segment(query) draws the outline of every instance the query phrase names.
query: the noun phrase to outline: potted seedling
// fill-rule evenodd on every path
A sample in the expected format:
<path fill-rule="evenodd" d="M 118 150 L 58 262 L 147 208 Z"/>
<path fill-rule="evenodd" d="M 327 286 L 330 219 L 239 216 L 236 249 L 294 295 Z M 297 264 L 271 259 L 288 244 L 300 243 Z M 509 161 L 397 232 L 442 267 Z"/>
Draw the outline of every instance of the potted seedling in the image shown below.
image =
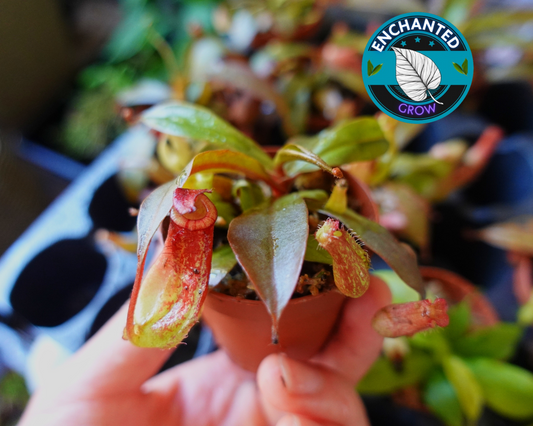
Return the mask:
<path fill-rule="evenodd" d="M 376 158 L 387 150 L 388 144 L 378 123 L 373 117 L 363 117 L 342 123 L 315 136 L 298 136 L 288 141 L 272 159 L 253 141 L 208 110 L 191 104 L 176 102 L 154 107 L 143 114 L 143 122 L 157 131 L 186 139 L 193 145 L 203 142 L 204 150 L 196 155 L 176 178 L 154 190 L 141 206 L 138 218 L 138 268 L 124 336 L 138 346 L 170 348 L 176 346 L 198 320 L 204 303 L 206 319 L 215 328 L 215 336 L 236 362 L 253 372 L 266 354 L 281 350 L 300 358 L 310 357 L 319 350 L 331 330 L 345 297 L 360 297 L 368 288 L 370 260 L 368 249 L 383 258 L 407 282 L 420 293 L 425 293 L 414 254 L 376 222 L 377 216 L 363 184 L 340 168 L 345 163 Z M 402 314 L 421 319 L 403 331 L 409 334 L 447 321 L 445 305 L 421 301 L 380 314 L 383 320 L 378 328 L 387 332 L 395 328 L 394 319 Z M 219 318 L 228 315 L 228 310 L 259 310 L 268 321 L 265 326 L 255 323 L 246 325 L 247 353 L 242 355 L 243 345 L 231 348 L 231 338 L 221 337 Z M 150 240 L 159 228 L 165 240 L 164 246 L 149 269 L 143 272 Z M 307 329 L 321 334 L 314 343 L 306 344 L 300 337 Z M 329 304 L 335 313 L 321 323 L 323 307 Z M 284 331 L 291 328 L 290 317 L 295 317 L 296 331 Z M 319 326 L 314 330 L 310 319 L 318 317 Z M 233 304 L 231 308 L 223 307 L 224 299 Z M 251 354 L 253 346 L 259 347 L 256 355 Z M 311 313 L 305 313 L 304 305 L 311 308 Z"/>
<path fill-rule="evenodd" d="M 368 395 L 392 395 L 396 403 L 421 412 L 432 413 L 446 425 L 455 426 L 477 424 L 485 406 L 501 416 L 517 421 L 521 421 L 533 418 L 533 408 L 530 402 L 533 397 L 533 373 L 507 362 L 514 355 L 524 330 L 521 325 L 499 321 L 489 301 L 468 282 L 455 274 L 438 268 L 422 268 L 422 274 L 428 286 L 428 291 L 446 298 L 451 305 L 449 312 L 450 325 L 444 329 L 430 331 L 407 338 L 386 339 L 383 354 L 360 383 L 358 389 L 362 393 Z M 394 303 L 404 303 L 412 297 L 411 290 L 390 270 L 377 272 L 391 287 Z"/>

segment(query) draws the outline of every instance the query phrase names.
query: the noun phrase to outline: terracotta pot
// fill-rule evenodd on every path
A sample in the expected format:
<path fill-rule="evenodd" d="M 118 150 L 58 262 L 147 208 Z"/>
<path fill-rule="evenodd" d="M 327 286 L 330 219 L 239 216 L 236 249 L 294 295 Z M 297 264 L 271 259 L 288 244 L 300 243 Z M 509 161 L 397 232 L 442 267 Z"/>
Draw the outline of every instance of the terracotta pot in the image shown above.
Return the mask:
<path fill-rule="evenodd" d="M 425 281 L 436 281 L 438 296 L 445 298 L 448 302 L 457 303 L 466 298 L 469 302 L 476 325 L 483 326 L 490 326 L 499 322 L 498 316 L 494 308 L 489 300 L 471 283 L 462 277 L 454 273 L 444 269 L 433 267 L 420 267 L 420 271 L 422 276 Z"/>
<path fill-rule="evenodd" d="M 237 298 L 214 292 L 209 292 L 204 306 L 203 319 L 212 330 L 219 346 L 223 348 L 234 362 L 246 370 L 256 372 L 259 365 L 266 356 L 273 353 L 282 352 L 286 353 L 292 358 L 304 360 L 309 358 L 319 352 L 327 340 L 336 322 L 346 297 L 334 290 L 314 296 L 307 296 L 291 300 L 285 309 L 280 320 L 279 331 L 279 344 L 271 344 L 271 333 L 272 321 L 263 302 Z"/>

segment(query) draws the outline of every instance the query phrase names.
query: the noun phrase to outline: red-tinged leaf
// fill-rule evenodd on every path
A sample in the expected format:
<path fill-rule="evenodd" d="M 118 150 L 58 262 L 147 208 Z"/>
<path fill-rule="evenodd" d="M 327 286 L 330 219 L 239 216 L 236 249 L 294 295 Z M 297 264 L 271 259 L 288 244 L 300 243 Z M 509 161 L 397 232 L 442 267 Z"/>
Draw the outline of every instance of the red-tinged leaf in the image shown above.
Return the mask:
<path fill-rule="evenodd" d="M 448 176 L 439 183 L 432 197 L 433 200 L 439 201 L 444 199 L 453 191 L 464 186 L 475 179 L 482 171 L 490 159 L 496 148 L 504 136 L 503 130 L 496 126 L 489 126 L 482 134 L 476 142 L 466 153 L 463 159 L 463 164 L 458 167 Z"/>
<path fill-rule="evenodd" d="M 285 196 L 277 200 L 267 208 L 253 209 L 234 219 L 229 226 L 228 235 L 228 240 L 238 261 L 248 276 L 272 317 L 274 327 L 277 327 L 278 321 L 284 309 L 291 297 L 298 281 L 306 249 L 308 234 L 308 212 L 305 202 L 300 198 Z"/>
<path fill-rule="evenodd" d="M 517 300 L 520 305 L 526 305 L 531 298 L 533 287 L 533 259 L 528 255 L 516 253 L 509 253 L 508 258 L 514 269 L 513 274 L 513 290 Z"/>
<path fill-rule="evenodd" d="M 416 290 L 422 295 L 425 293 L 423 281 L 419 271 L 416 256 L 403 245 L 396 240 L 384 227 L 356 213 L 350 209 L 341 214 L 325 209 L 320 212 L 337 219 L 350 229 L 356 232 L 360 239 L 370 249 L 384 260 L 398 275 L 405 283 Z"/>
<path fill-rule="evenodd" d="M 418 332 L 433 328 L 436 326 L 444 327 L 448 325 L 449 321 L 447 313 L 447 302 L 443 299 L 437 298 L 434 303 L 427 299 L 399 304 L 388 305 L 377 312 L 373 319 L 372 323 L 375 330 L 382 335 L 386 337 L 391 337 L 410 336 Z"/>
<path fill-rule="evenodd" d="M 342 228 L 337 220 L 328 219 L 316 233 L 315 237 L 321 247 L 325 249 L 331 256 L 333 260 L 333 266 L 334 280 L 337 287 L 343 294 L 349 297 L 356 298 L 362 296 L 368 288 L 370 280 L 370 276 L 368 271 L 370 267 L 370 260 L 368 254 L 355 240 L 346 230 Z"/>
<path fill-rule="evenodd" d="M 239 152 L 255 159 L 269 170 L 273 167 L 272 159 L 263 151 L 259 145 L 208 109 L 190 103 L 174 101 L 170 103 L 161 104 L 151 108 L 143 113 L 142 120 L 148 126 L 162 133 L 188 138 L 198 141 L 206 141 L 218 148 Z"/>
<path fill-rule="evenodd" d="M 381 186 L 374 191 L 374 198 L 381 208 L 380 215 L 380 223 L 387 228 L 399 236 L 404 238 L 421 249 L 424 253 L 429 243 L 429 224 L 430 206 L 428 202 L 407 185 L 400 183 L 389 182 Z M 393 228 L 386 226 L 393 221 L 394 215 L 400 215 L 405 218 L 402 226 Z"/>
<path fill-rule="evenodd" d="M 288 136 L 295 134 L 295 130 L 290 118 L 290 111 L 288 106 L 284 99 L 269 82 L 260 78 L 246 65 L 243 63 L 235 62 L 227 62 L 218 64 L 210 73 L 211 80 L 222 82 L 241 90 L 246 91 L 261 100 L 265 100 L 274 104 L 278 113 L 282 120 L 284 129 Z"/>
<path fill-rule="evenodd" d="M 478 238 L 492 245 L 506 250 L 531 256 L 533 256 L 533 216 L 521 216 L 509 221 L 495 224 L 481 230 L 477 234 Z"/>
<path fill-rule="evenodd" d="M 287 162 L 301 160 L 314 165 L 338 178 L 342 178 L 343 177 L 341 169 L 331 167 L 318 156 L 309 150 L 295 143 L 290 143 L 283 146 L 276 154 L 274 161 L 275 166 L 280 166 Z"/>
<path fill-rule="evenodd" d="M 258 161 L 253 158 L 241 153 L 229 150 L 215 150 L 204 152 L 197 154 L 180 175 L 177 179 L 179 188 L 187 186 L 187 181 L 190 176 L 196 173 L 203 172 L 220 173 L 241 174 L 252 180 L 260 180 L 266 183 L 279 193 L 284 192 L 284 188 L 281 187 L 263 167 Z"/>
<path fill-rule="evenodd" d="M 194 190 L 176 189 L 174 200 L 175 207 L 171 209 L 171 219 L 164 248 L 146 274 L 143 275 L 145 256 L 139 259 L 136 277 L 129 307 L 127 324 L 123 336 L 137 346 L 148 347 L 170 348 L 175 346 L 186 336 L 190 329 L 198 319 L 202 304 L 205 298 L 211 265 L 211 257 L 213 242 L 214 225 L 217 215 L 216 209 L 209 199 L 202 193 L 207 190 Z"/>
<path fill-rule="evenodd" d="M 173 201 L 173 192 L 178 186 L 178 182 L 173 180 L 157 188 L 145 199 L 141 205 L 137 219 L 138 241 L 137 249 L 138 267 L 144 268 L 144 264 L 147 251 L 152 238 L 163 220 L 169 213 L 172 207 Z"/>

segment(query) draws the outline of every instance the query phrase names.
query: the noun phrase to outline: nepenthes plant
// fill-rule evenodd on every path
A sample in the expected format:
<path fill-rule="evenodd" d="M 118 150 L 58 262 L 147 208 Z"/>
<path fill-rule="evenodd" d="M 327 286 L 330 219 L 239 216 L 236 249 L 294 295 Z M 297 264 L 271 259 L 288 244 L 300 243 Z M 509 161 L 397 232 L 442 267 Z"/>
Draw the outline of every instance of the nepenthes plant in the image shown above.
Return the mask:
<path fill-rule="evenodd" d="M 312 296 L 321 291 L 338 291 L 348 297 L 362 297 L 369 285 L 370 253 L 380 256 L 409 285 L 424 296 L 424 288 L 414 252 L 400 243 L 384 228 L 363 214 L 362 200 L 357 191 L 361 184 L 343 168 L 345 164 L 376 159 L 388 150 L 389 144 L 377 120 L 372 117 L 362 117 L 342 122 L 313 136 L 294 136 L 271 158 L 252 140 L 207 109 L 181 102 L 158 105 L 144 113 L 143 122 L 154 130 L 171 136 L 190 145 L 185 152 L 192 156 L 189 163 L 176 178 L 154 190 L 141 205 L 138 218 L 138 267 L 124 336 L 138 346 L 169 348 L 176 346 L 198 320 L 208 291 L 226 291 L 239 297 L 248 297 L 250 292 L 263 301 L 272 319 L 274 342 L 280 318 L 287 304 L 298 292 Z M 447 324 L 446 305 L 443 300 L 423 300 L 385 308 L 375 315 L 375 328 L 384 335 L 411 335 L 421 330 Z M 158 230 L 163 236 L 165 244 L 145 272 L 145 266 L 149 245 Z M 232 283 L 244 289 L 243 294 L 231 289 Z"/>

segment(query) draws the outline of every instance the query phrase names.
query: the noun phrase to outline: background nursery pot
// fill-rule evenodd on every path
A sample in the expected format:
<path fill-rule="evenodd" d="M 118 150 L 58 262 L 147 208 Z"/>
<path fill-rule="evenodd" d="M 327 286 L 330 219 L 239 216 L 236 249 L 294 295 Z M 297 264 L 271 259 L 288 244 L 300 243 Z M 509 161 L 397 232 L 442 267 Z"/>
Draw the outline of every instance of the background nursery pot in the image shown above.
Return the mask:
<path fill-rule="evenodd" d="M 203 311 L 203 319 L 212 330 L 218 344 L 225 349 L 232 361 L 247 370 L 255 372 L 263 359 L 271 353 L 284 352 L 293 358 L 300 359 L 307 359 L 313 356 L 322 348 L 335 324 L 346 297 L 336 290 L 332 290 L 315 296 L 307 296 L 291 300 L 286 307 L 280 320 L 279 327 L 279 341 L 277 345 L 272 343 L 272 321 L 263 302 L 234 297 L 215 292 L 209 292 Z"/>
<path fill-rule="evenodd" d="M 435 281 L 438 287 L 435 289 L 440 297 L 447 299 L 451 303 L 458 303 L 467 298 L 475 318 L 476 325 L 490 326 L 495 324 L 499 321 L 498 314 L 488 299 L 471 283 L 462 277 L 450 271 L 435 267 L 424 266 L 419 268 L 423 279 L 427 282 Z"/>

